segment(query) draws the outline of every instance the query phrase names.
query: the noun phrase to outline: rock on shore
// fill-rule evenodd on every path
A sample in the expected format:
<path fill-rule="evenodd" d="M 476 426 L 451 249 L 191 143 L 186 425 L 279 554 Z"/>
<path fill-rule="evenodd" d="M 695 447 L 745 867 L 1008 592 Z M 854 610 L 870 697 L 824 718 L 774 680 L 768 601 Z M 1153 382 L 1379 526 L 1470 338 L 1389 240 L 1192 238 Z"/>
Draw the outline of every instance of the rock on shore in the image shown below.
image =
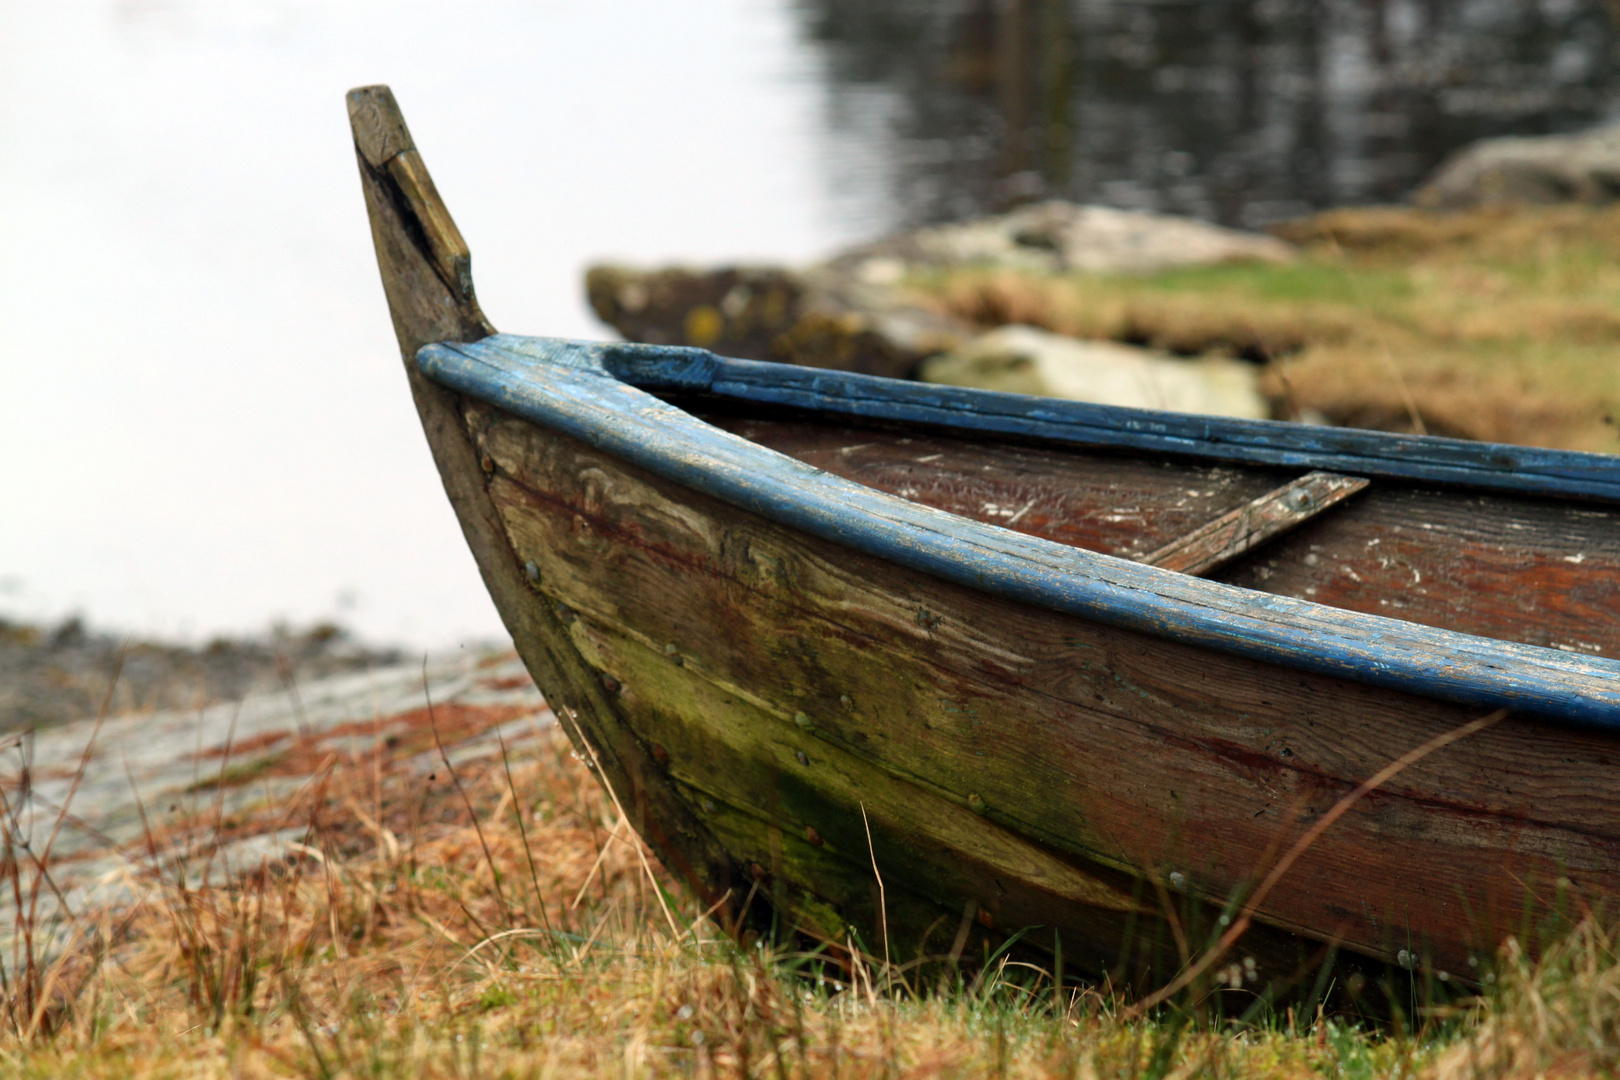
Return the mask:
<path fill-rule="evenodd" d="M 1484 206 L 1576 202 L 1593 204 L 1608 203 L 1620 197 L 1620 124 L 1573 135 L 1493 138 L 1474 143 L 1449 158 L 1412 196 L 1418 206 L 1435 209 L 1460 209 Z"/>
<path fill-rule="evenodd" d="M 1258 419 L 1270 416 L 1269 402 L 1260 394 L 1257 366 L 1228 358 L 1179 359 L 1163 353 L 1110 342 L 1082 341 L 1030 327 L 1008 325 L 977 338 L 950 353 L 924 361 L 920 374 L 923 381 L 1085 401 L 1100 404 Z"/>
<path fill-rule="evenodd" d="M 390 777 L 421 790 L 455 783 L 453 771 L 500 767 L 502 751 L 530 741 L 555 721 L 517 656 L 509 651 L 466 651 L 309 681 L 290 688 L 203 708 L 79 720 L 0 739 L 0 789 L 6 792 L 11 839 L 52 837 L 48 885 L 30 902 L 38 868 L 24 860 L 19 880 L 38 948 L 48 953 L 68 942 L 77 911 L 124 907 L 173 888 L 246 874 L 277 861 L 320 856 L 312 833 L 315 804 L 337 800 L 345 816 L 364 815 L 373 787 Z M 0 952 L 10 960 L 17 932 L 27 923 L 10 888 L 0 891 Z M 358 781 L 360 798 L 343 786 Z"/>
<path fill-rule="evenodd" d="M 355 640 L 342 628 L 327 622 L 296 631 L 282 626 L 255 637 L 217 638 L 199 647 L 127 637 L 89 627 L 75 616 L 50 629 L 0 619 L 0 733 L 45 726 L 94 714 L 105 705 L 113 713 L 198 708 L 227 700 L 239 700 L 256 692 L 346 672 L 352 673 L 399 663 L 403 655 L 396 649 L 374 647 Z"/>
<path fill-rule="evenodd" d="M 965 222 L 928 227 L 852 249 L 833 258 L 828 265 L 873 282 L 894 281 L 910 273 L 975 266 L 1046 272 L 1149 273 L 1176 267 L 1209 265 L 1240 260 L 1287 262 L 1296 256 L 1293 246 L 1274 237 L 1235 230 L 1189 218 L 1053 200 L 1025 206 L 1009 213 Z"/>
<path fill-rule="evenodd" d="M 1275 238 L 1236 231 L 1185 218 L 1052 201 L 973 221 L 929 227 L 852 248 L 811 267 L 741 266 L 644 270 L 606 264 L 589 269 L 586 280 L 588 298 L 599 317 L 630 341 L 704 346 L 724 355 L 854 371 L 892 377 L 911 377 L 922 360 L 962 347 L 982 330 L 918 301 L 904 286 L 909 278 L 968 267 L 1044 272 L 1145 273 L 1178 266 L 1207 265 L 1238 260 L 1286 261 L 1294 257 L 1294 247 Z"/>
<path fill-rule="evenodd" d="M 908 377 L 921 357 L 949 349 L 972 335 L 970 326 L 909 302 L 883 284 L 867 283 L 823 266 L 798 270 L 774 266 L 701 269 L 679 267 L 650 270 L 604 265 L 592 267 L 586 274 L 587 296 L 597 315 L 629 341 L 700 346 L 728 356 L 846 370 L 889 377 Z"/>

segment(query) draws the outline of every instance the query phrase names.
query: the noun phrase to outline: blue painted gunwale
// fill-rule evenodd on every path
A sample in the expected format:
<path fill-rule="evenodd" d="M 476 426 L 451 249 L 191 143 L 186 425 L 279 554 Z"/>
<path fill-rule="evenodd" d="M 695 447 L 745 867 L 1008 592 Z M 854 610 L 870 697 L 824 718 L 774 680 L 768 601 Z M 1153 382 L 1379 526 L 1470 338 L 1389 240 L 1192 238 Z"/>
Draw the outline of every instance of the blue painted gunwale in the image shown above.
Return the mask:
<path fill-rule="evenodd" d="M 479 342 L 428 344 L 417 353 L 417 365 L 429 378 L 672 480 L 787 526 L 924 573 L 1019 602 L 1222 652 L 1485 709 L 1497 708 L 1609 731 L 1620 731 L 1620 662 L 1471 635 L 1244 589 L 1051 542 L 926 507 L 831 474 L 711 426 L 641 388 L 715 390 L 746 375 L 751 387 L 776 374 L 790 386 L 853 384 L 867 394 L 885 380 L 823 372 L 804 378 L 794 366 L 723 360 L 701 350 L 494 335 Z M 1615 463 L 1601 456 L 1530 451 L 1526 457 L 1566 494 L 1598 496 L 1597 462 Z M 1251 423 L 1090 406 L 1081 411 L 1093 423 L 1117 412 L 1161 440 L 1182 438 L 1177 432 L 1251 429 Z M 1355 434 L 1342 447 L 1415 443 L 1429 452 L 1424 468 L 1466 472 L 1474 485 L 1498 470 L 1454 451 L 1478 444 Z M 1051 405 L 1043 399 L 957 389 L 939 398 L 965 417 L 973 400 Z M 1298 449 L 1276 450 L 1309 458 L 1265 462 L 1320 467 L 1322 458 Z M 1397 463 L 1388 447 L 1366 459 Z M 1273 445 L 1287 444 L 1290 434 L 1275 431 Z"/>
<path fill-rule="evenodd" d="M 871 419 L 926 423 L 1037 439 L 1180 454 L 1244 463 L 1347 472 L 1362 476 L 1466 485 L 1502 491 L 1620 502 L 1620 457 L 1428 436 L 1406 435 L 1261 420 L 1246 420 L 1108 406 L 1000 392 L 951 387 L 830 370 L 720 357 L 691 347 L 575 342 L 574 348 L 591 348 L 595 363 L 622 380 L 645 389 L 699 391 L 737 399 Z"/>

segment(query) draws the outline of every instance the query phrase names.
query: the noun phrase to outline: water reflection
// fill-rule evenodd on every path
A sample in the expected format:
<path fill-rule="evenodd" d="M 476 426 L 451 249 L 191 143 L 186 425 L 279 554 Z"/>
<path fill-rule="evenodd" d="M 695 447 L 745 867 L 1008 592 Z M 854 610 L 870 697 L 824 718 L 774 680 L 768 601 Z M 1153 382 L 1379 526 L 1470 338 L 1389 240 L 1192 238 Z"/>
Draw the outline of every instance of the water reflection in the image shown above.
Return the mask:
<path fill-rule="evenodd" d="M 890 224 L 953 219 L 1036 197 L 1057 196 L 1180 213 L 1251 226 L 1334 204 L 1398 201 L 1450 151 L 1479 137 L 1574 130 L 1606 119 L 1617 101 L 1616 35 L 1608 7 L 1595 0 L 965 0 L 795 0 L 800 33 L 822 53 L 830 101 L 827 122 L 844 157 L 867 164 L 858 170 L 843 162 L 845 185 L 858 186 L 881 174 Z"/>

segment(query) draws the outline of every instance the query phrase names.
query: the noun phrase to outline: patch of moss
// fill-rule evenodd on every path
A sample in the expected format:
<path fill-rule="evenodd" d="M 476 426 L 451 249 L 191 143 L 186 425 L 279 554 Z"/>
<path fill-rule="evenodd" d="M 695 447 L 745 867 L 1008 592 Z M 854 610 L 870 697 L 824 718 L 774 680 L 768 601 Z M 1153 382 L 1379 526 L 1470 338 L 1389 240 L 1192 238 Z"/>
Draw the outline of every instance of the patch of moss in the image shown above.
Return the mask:
<path fill-rule="evenodd" d="M 986 327 L 1020 322 L 1083 338 L 1109 339 L 1161 348 L 1180 355 L 1232 354 L 1267 365 L 1262 384 L 1279 418 L 1322 417 L 1336 423 L 1560 448 L 1620 452 L 1620 210 L 1588 207 L 1530 207 L 1454 214 L 1385 207 L 1334 211 L 1282 227 L 1278 232 L 1301 246 L 1301 257 L 1290 264 L 1246 263 L 1169 270 L 1151 275 L 1043 274 L 973 269 L 918 277 L 907 284 L 923 302 Z"/>
<path fill-rule="evenodd" d="M 1385 302 L 1409 300 L 1417 292 L 1409 276 L 1391 268 L 1370 268 L 1351 275 L 1336 261 L 1306 258 L 1290 263 L 1241 262 L 1167 270 L 1132 283 L 1160 293 L 1204 293 L 1253 302 L 1281 301 L 1360 305 L 1374 300 Z M 1112 279 L 1092 274 L 1106 287 Z"/>
<path fill-rule="evenodd" d="M 251 759 L 227 764 L 213 775 L 200 778 L 185 789 L 187 793 L 233 788 L 243 786 L 265 776 L 286 760 L 290 753 L 289 748 Z"/>

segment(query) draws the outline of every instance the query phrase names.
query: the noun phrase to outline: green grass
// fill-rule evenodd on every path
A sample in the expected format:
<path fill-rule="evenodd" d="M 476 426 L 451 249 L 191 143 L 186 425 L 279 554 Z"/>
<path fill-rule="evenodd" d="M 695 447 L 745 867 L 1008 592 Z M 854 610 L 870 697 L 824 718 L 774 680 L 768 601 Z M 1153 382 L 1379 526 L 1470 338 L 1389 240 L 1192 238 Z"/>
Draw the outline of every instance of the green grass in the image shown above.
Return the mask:
<path fill-rule="evenodd" d="M 0 1006 L 0 1075 L 20 1077 L 703 1077 L 1037 1077 L 1090 1078 L 1501 1077 L 1612 1075 L 1620 1063 L 1620 972 L 1613 939 L 1593 917 L 1535 960 L 1509 942 L 1488 993 L 1419 1012 L 1374 1031 L 1333 1017 L 1266 1010 L 1241 1023 L 1207 999 L 1184 996 L 1146 1017 L 1106 985 L 1055 985 L 1049 972 L 1005 957 L 985 970 L 943 969 L 925 980 L 858 952 L 795 952 L 725 935 L 655 865 L 649 876 L 592 776 L 557 738 L 510 765 L 468 772 L 465 804 L 447 783 L 427 791 L 412 772 L 338 762 L 306 804 L 260 808 L 269 818 L 309 820 L 319 856 L 276 865 L 229 885 L 199 891 L 154 877 L 148 899 L 133 911 L 80 914 L 86 932 L 76 948 L 27 975 L 10 962 Z"/>
<path fill-rule="evenodd" d="M 1167 294 L 1191 293 L 1217 296 L 1243 303 L 1323 303 L 1349 305 L 1398 303 L 1411 300 L 1419 290 L 1408 275 L 1392 268 L 1375 268 L 1347 274 L 1345 267 L 1329 260 L 1306 259 L 1286 264 L 1252 262 L 1174 269 L 1138 279 L 1090 275 L 1077 276 L 1078 281 L 1095 287 L 1136 289 Z"/>
<path fill-rule="evenodd" d="M 261 755 L 250 760 L 228 764 L 213 774 L 201 778 L 186 787 L 184 791 L 189 794 L 243 786 L 269 774 L 290 757 L 290 750 L 283 750 L 275 753 Z"/>
<path fill-rule="evenodd" d="M 1293 263 L 1239 263 L 1138 275 L 1058 274 L 963 270 L 917 278 L 909 286 L 922 301 L 980 325 L 1031 324 L 1069 335 L 1146 344 L 1183 355 L 1236 354 L 1265 364 L 1261 385 L 1281 418 L 1320 416 L 1334 423 L 1573 449 L 1620 453 L 1620 221 L 1620 209 L 1554 207 L 1453 214 L 1397 209 L 1336 210 L 1282 229 L 1302 250 Z"/>

